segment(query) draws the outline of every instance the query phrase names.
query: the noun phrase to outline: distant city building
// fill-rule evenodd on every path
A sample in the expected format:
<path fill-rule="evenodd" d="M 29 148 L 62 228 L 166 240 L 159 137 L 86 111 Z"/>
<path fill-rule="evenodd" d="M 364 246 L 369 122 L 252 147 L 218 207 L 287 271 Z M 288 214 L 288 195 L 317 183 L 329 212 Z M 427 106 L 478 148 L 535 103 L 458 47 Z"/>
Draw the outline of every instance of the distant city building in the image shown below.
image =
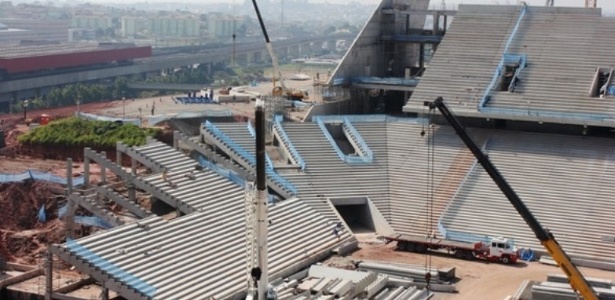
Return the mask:
<path fill-rule="evenodd" d="M 176 37 L 191 37 L 200 36 L 200 21 L 195 18 L 162 17 L 149 18 L 149 27 L 150 33 L 157 36 Z"/>
<path fill-rule="evenodd" d="M 220 16 L 209 14 L 208 19 L 209 38 L 231 38 L 233 34 L 237 32 L 245 23 L 245 18 L 241 17 L 235 17 L 227 15 Z"/>
<path fill-rule="evenodd" d="M 72 18 L 71 27 L 75 28 L 90 29 L 105 29 L 113 27 L 112 18 L 107 16 L 73 16 Z"/>
<path fill-rule="evenodd" d="M 121 29 L 122 35 L 127 37 L 136 35 L 138 31 L 138 18 L 134 17 L 123 17 L 121 20 Z"/>
<path fill-rule="evenodd" d="M 18 43 L 22 41 L 37 41 L 60 42 L 67 42 L 69 38 L 69 21 L 65 20 L 33 19 L 0 18 L 0 23 L 4 25 L 2 30 L 0 28 L 0 42 L 2 44 L 11 42 Z"/>

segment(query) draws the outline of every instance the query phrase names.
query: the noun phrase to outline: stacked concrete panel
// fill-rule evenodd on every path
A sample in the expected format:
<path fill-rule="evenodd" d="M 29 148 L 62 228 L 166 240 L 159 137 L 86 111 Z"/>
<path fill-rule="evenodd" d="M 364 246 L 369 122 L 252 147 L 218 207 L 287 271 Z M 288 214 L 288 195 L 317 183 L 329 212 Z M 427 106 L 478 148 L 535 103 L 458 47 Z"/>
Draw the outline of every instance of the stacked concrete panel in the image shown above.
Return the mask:
<path fill-rule="evenodd" d="M 419 85 L 404 108 L 405 112 L 422 112 L 423 101 L 432 101 L 441 95 L 457 115 L 462 116 L 495 118 L 577 124 L 612 126 L 615 122 L 611 116 L 615 111 L 610 102 L 591 94 L 593 89 L 598 68 L 613 68 L 608 49 L 615 47 L 615 42 L 609 38 L 615 31 L 615 19 L 600 16 L 601 9 L 529 6 L 519 24 L 518 30 L 513 32 L 524 6 L 460 5 L 456 16 L 434 56 Z M 503 56 L 510 39 L 508 54 L 523 55 L 527 58 L 527 65 L 518 72 L 518 82 L 512 92 L 507 89 L 502 90 L 496 86 L 489 94 L 490 98 L 482 109 L 478 107 L 494 77 L 495 71 Z"/>
<path fill-rule="evenodd" d="M 111 171 L 119 175 L 125 180 L 173 206 L 187 215 L 169 219 L 153 216 L 91 236 L 52 247 L 53 253 L 127 299 L 205 299 L 211 297 L 221 299 L 241 292 L 246 287 L 247 275 L 245 269 L 245 207 L 244 188 L 209 170 L 195 170 L 197 163 L 179 151 L 159 142 L 153 141 L 141 147 L 123 148 L 124 153 L 134 157 L 151 169 L 158 168 L 167 170 L 165 178 L 159 173 L 142 177 L 130 174 L 93 151 L 87 151 L 88 157 L 101 162 Z M 332 232 L 333 225 L 325 218 L 303 202 L 295 198 L 270 206 L 269 245 L 269 269 L 272 276 L 280 275 L 315 262 L 350 237 L 348 232 L 342 232 L 339 239 Z"/>
<path fill-rule="evenodd" d="M 282 127 L 305 162 L 306 166 L 305 172 L 287 172 L 281 174 L 296 186 L 299 192 L 298 196 L 333 221 L 337 219 L 332 207 L 326 198 L 336 198 L 368 196 L 387 219 L 389 213 L 387 196 L 388 188 L 386 169 L 387 163 L 387 157 L 383 152 L 378 153 L 374 151 L 374 158 L 372 163 L 353 165 L 343 162 L 317 123 L 282 123 Z M 382 123 L 376 123 L 372 124 L 384 132 L 386 126 Z M 386 136 L 381 134 L 381 143 L 385 142 Z"/>
<path fill-rule="evenodd" d="M 615 214 L 615 208 L 612 198 L 615 188 L 612 175 L 613 163 L 613 150 L 615 143 L 612 139 L 576 137 L 542 134 L 495 132 L 490 138 L 486 151 L 495 165 L 543 226 L 549 229 L 568 253 L 573 256 L 594 259 L 603 259 L 615 261 L 615 254 L 612 250 L 612 244 L 602 240 L 603 236 L 610 234 L 610 228 L 615 228 L 615 219 L 608 217 Z M 477 167 L 471 173 L 443 217 L 443 224 L 450 230 L 493 236 L 503 236 L 514 238 L 518 247 L 530 248 L 543 250 L 532 232 L 481 166 Z"/>

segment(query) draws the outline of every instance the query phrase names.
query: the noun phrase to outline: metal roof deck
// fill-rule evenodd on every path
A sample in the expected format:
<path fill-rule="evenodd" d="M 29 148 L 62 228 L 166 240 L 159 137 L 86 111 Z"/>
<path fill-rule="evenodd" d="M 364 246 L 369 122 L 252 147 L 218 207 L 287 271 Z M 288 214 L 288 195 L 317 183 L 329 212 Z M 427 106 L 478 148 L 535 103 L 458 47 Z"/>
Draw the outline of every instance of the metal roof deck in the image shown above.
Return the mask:
<path fill-rule="evenodd" d="M 68 44 L 54 44 L 44 45 L 22 46 L 0 47 L 0 59 L 8 59 L 24 57 L 40 56 L 64 54 L 78 53 L 99 50 L 103 50 L 117 48 L 111 44 L 86 43 L 72 43 Z M 126 46 L 126 44 L 119 44 L 118 47 L 119 47 Z"/>

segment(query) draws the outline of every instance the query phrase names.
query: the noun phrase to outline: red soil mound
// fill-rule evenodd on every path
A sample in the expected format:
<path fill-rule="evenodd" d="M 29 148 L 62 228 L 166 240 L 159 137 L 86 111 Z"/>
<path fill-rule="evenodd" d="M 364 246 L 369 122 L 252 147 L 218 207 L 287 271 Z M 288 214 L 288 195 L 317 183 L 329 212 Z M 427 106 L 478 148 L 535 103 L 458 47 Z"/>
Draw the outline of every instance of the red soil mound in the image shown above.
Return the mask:
<path fill-rule="evenodd" d="M 50 205 L 53 201 L 54 195 L 51 188 L 60 186 L 44 182 L 27 180 L 23 182 L 7 183 L 0 184 L 0 203 L 2 211 L 0 215 L 0 255 L 9 261 L 14 261 L 22 263 L 36 263 L 36 258 L 41 258 L 47 243 L 59 243 L 63 241 L 64 237 L 63 222 L 56 219 L 43 224 L 38 221 L 38 211 L 42 205 Z"/>

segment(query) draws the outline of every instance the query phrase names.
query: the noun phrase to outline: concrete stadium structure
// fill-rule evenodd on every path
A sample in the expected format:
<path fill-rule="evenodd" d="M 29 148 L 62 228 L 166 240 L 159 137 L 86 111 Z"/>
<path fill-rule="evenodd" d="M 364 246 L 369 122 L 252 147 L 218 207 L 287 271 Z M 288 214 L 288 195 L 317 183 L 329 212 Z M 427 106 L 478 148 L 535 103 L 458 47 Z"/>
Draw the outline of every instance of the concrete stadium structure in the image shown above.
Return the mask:
<path fill-rule="evenodd" d="M 387 77 L 389 59 L 397 59 L 390 77 L 409 79 L 403 65 L 416 66 L 423 74 L 402 110 L 417 115 L 425 113 L 422 103 L 444 95 L 454 112 L 480 127 L 469 131 L 543 225 L 550 230 L 577 264 L 615 269 L 613 245 L 615 179 L 612 175 L 615 141 L 609 137 L 585 136 L 580 131 L 573 135 L 510 131 L 512 122 L 524 121 L 539 129 L 540 122 L 592 128 L 613 128 L 608 116 L 613 62 L 607 55 L 611 42 L 601 38 L 602 46 L 588 50 L 589 41 L 615 29 L 615 24 L 595 9 L 509 6 L 461 6 L 428 66 L 415 57 L 425 43 L 433 41 L 440 27 L 423 34 L 394 35 L 382 33 L 400 24 L 410 32 L 425 25 L 411 18 L 414 9 L 422 16 L 436 12 L 426 12 L 428 1 L 384 1 L 378 8 L 328 83 L 350 91 L 350 103 L 363 107 L 369 90 L 390 91 L 389 97 L 407 97 L 409 84 L 371 80 L 369 87 L 353 85 L 355 78 L 368 76 Z M 514 239 L 519 248 L 543 249 L 530 230 L 449 126 L 428 126 L 428 120 L 420 117 L 360 116 L 311 116 L 310 122 L 296 123 L 275 120 L 271 131 L 280 160 L 269 157 L 267 168 L 269 191 L 276 195 L 271 208 L 270 255 L 273 278 L 292 273 L 337 250 L 352 246 L 355 232 L 373 232 L 383 235 L 395 233 L 424 235 L 433 233 L 450 239 L 474 241 L 489 236 L 504 236 Z M 117 146 L 118 154 L 130 156 L 133 168 L 127 169 L 86 148 L 86 164 L 93 161 L 117 175 L 128 188 L 128 198 L 113 192 L 114 182 L 104 182 L 94 191 L 87 188 L 75 194 L 73 204 L 86 206 L 102 218 L 109 213 L 96 206 L 96 195 L 101 193 L 130 210 L 139 221 L 51 248 L 53 253 L 127 299 L 218 299 L 239 296 L 246 287 L 243 178 L 252 176 L 254 165 L 254 140 L 250 123 L 208 123 L 202 124 L 198 138 L 176 135 L 174 148 L 153 140 L 141 147 Z M 134 207 L 134 188 L 140 189 L 179 212 L 175 218 L 153 216 Z M 410 47 L 380 62 L 380 48 L 391 41 L 390 47 Z M 334 223 L 343 221 L 348 229 L 339 240 L 331 232 Z M 588 56 L 575 64 L 572 73 L 569 61 L 582 50 Z M 137 164 L 147 167 L 148 173 L 136 174 Z M 191 158 L 177 149 L 192 149 Z M 413 51 L 414 55 L 400 56 L 403 51 Z M 406 43 L 419 43 L 418 49 Z M 581 38 L 585 43 L 570 43 Z"/>

